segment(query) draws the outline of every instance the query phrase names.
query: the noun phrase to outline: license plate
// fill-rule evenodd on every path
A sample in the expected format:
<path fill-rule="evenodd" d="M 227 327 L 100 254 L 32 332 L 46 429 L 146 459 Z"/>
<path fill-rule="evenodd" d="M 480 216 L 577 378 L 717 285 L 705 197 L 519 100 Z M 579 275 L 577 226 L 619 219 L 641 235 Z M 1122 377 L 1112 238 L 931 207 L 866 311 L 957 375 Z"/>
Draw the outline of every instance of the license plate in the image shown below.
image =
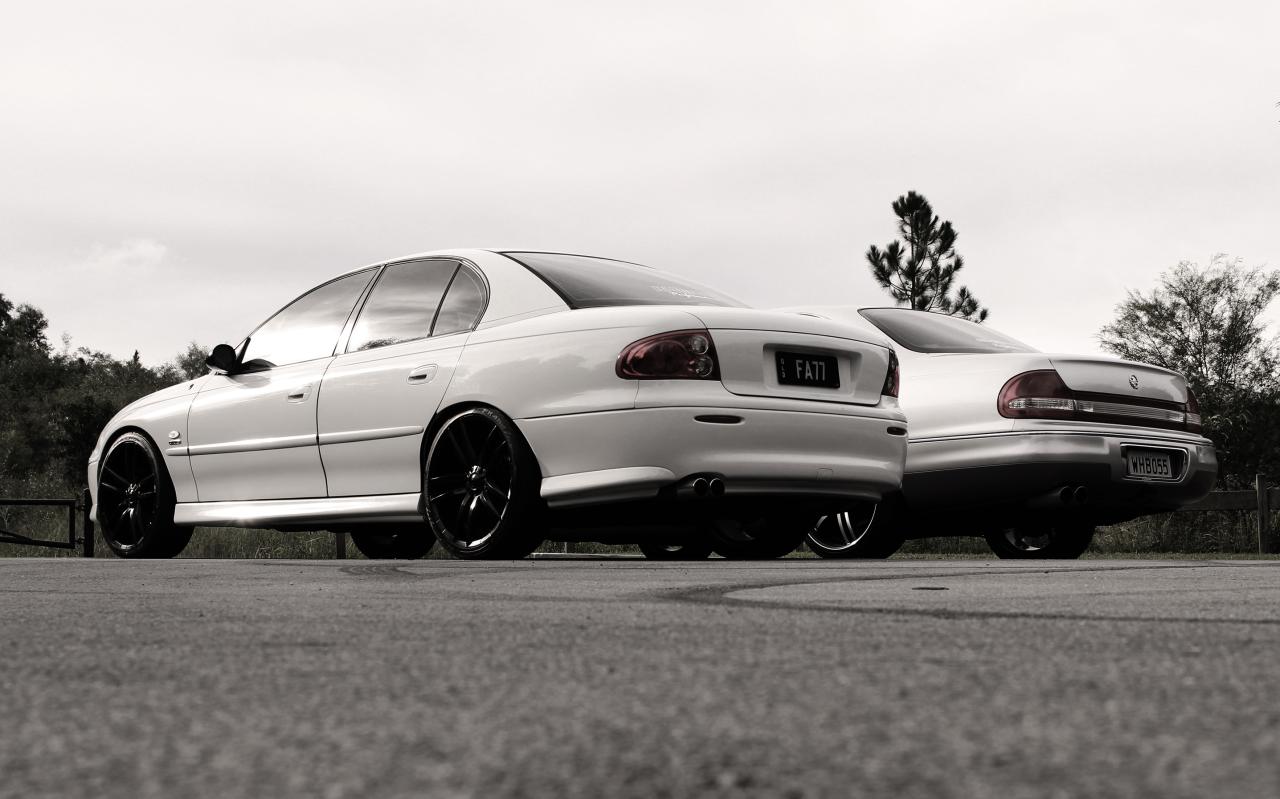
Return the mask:
<path fill-rule="evenodd" d="M 776 355 L 777 375 L 779 384 L 827 388 L 838 388 L 840 384 L 837 359 L 833 356 L 778 351 Z"/>
<path fill-rule="evenodd" d="M 1173 471 L 1173 462 L 1172 455 L 1167 452 L 1137 449 L 1128 449 L 1126 453 L 1126 476 L 1170 480 L 1177 478 Z"/>

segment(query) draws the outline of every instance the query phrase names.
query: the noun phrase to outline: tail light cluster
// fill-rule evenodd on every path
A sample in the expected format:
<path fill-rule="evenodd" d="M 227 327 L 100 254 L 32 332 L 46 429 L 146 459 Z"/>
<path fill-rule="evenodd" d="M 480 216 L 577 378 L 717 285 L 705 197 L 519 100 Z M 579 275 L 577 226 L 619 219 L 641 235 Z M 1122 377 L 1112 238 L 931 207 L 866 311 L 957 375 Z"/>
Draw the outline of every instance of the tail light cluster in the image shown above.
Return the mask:
<path fill-rule="evenodd" d="M 998 395 L 998 411 L 1003 417 L 1018 419 L 1058 419 L 1082 421 L 1094 421 L 1167 428 L 1199 432 L 1203 429 L 1198 404 L 1193 392 L 1188 389 L 1188 400 L 1185 404 L 1124 396 L 1076 392 L 1069 388 L 1055 370 L 1038 370 L 1020 374 L 1006 382 Z"/>
<path fill-rule="evenodd" d="M 899 362 L 895 352 L 890 349 L 888 369 L 882 389 L 882 395 L 897 398 L 899 395 L 900 381 L 900 371 Z"/>
<path fill-rule="evenodd" d="M 671 379 L 720 380 L 720 371 L 713 339 L 706 329 L 675 331 L 648 337 L 632 343 L 621 352 L 616 363 L 616 372 L 619 377 L 629 379 Z"/>

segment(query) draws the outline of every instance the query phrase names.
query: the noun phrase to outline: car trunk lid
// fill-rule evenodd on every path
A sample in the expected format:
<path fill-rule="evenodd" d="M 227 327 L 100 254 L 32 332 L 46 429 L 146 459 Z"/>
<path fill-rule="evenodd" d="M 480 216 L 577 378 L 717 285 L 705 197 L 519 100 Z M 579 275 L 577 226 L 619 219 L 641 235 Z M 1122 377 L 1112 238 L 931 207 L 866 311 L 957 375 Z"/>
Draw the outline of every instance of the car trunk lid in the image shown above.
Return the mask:
<path fill-rule="evenodd" d="M 1050 361 L 1066 385 L 1073 391 L 1111 396 L 1121 399 L 1130 398 L 1182 404 L 1187 401 L 1186 380 L 1177 373 L 1160 367 L 1115 359 L 1060 355 L 1049 355 Z"/>
<path fill-rule="evenodd" d="M 861 405 L 878 405 L 889 366 L 890 352 L 887 339 L 875 331 L 825 319 L 791 313 L 732 308 L 687 308 L 705 324 L 715 343 L 723 386 L 732 393 L 745 396 L 777 397 Z"/>

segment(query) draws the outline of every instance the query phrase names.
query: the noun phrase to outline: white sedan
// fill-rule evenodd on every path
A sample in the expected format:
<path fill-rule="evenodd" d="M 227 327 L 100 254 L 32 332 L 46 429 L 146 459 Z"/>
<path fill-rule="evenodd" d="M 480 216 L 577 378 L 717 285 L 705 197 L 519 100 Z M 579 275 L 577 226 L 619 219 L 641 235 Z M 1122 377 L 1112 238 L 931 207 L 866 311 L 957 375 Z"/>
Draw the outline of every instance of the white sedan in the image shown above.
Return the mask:
<path fill-rule="evenodd" d="M 907 425 L 895 399 L 896 363 L 887 338 L 861 320 L 846 323 L 750 309 L 714 290 L 657 270 L 613 260 L 553 253 L 461 250 L 428 253 L 369 266 L 326 282 L 287 304 L 235 347 L 219 344 L 209 357 L 210 374 L 147 396 L 121 411 L 103 431 L 87 465 L 96 519 L 113 551 L 124 557 L 172 557 L 184 548 L 195 525 L 344 530 L 371 557 L 419 557 L 437 540 L 463 558 L 521 558 L 546 539 L 638 542 L 657 558 L 707 548 L 729 557 L 774 557 L 800 544 L 807 516 L 900 490 Z"/>
<path fill-rule="evenodd" d="M 808 537 L 809 548 L 826 557 L 888 557 L 909 537 L 983 535 L 997 556 L 1008 558 L 1075 558 L 1090 545 L 1096 525 L 1112 524 L 1193 503 L 1212 490 L 1218 469 L 1214 444 L 1202 435 L 1198 403 L 1182 375 L 1159 367 L 1102 357 L 1045 354 L 988 327 L 949 316 L 900 308 L 814 307 L 795 311 L 834 321 L 869 321 L 894 340 L 902 363 L 901 403 L 912 425 L 903 493 L 881 503 L 857 502 L 849 512 L 822 517 Z"/>

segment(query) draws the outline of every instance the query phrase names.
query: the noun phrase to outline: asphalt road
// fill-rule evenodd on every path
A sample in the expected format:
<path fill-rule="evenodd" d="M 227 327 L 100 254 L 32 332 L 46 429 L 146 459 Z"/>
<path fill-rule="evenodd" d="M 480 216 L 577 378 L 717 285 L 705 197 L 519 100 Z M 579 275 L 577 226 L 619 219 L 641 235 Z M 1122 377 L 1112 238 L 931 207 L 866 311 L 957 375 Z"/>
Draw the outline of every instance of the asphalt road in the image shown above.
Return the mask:
<path fill-rule="evenodd" d="M 1039 566 L 989 561 L 844 563 L 819 562 L 656 564 L 638 560 L 540 560 L 515 563 L 206 561 L 134 562 L 0 559 L 0 794 L 7 797 L 452 796 L 608 796 L 1179 797 L 1280 795 L 1280 562 L 1082 562 Z"/>

